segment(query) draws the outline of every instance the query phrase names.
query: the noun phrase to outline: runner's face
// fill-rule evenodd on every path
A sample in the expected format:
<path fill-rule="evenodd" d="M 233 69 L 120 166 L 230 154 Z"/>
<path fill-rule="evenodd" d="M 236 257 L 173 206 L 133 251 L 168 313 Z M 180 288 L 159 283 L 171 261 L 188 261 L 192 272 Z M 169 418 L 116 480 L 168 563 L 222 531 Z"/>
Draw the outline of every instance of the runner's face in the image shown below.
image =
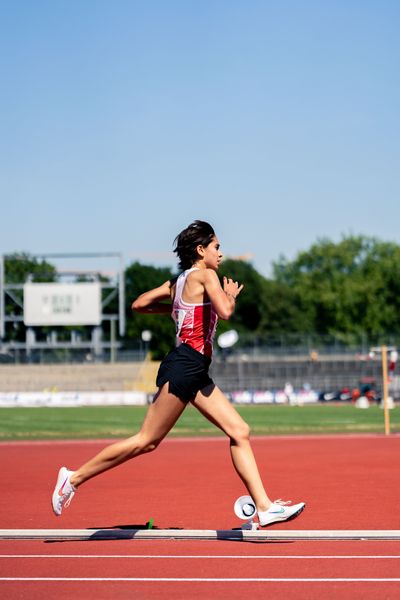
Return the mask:
<path fill-rule="evenodd" d="M 205 266 L 214 270 L 217 270 L 222 259 L 223 255 L 220 249 L 220 244 L 217 238 L 213 237 L 212 241 L 206 247 L 202 247 L 203 249 L 203 258 Z"/>

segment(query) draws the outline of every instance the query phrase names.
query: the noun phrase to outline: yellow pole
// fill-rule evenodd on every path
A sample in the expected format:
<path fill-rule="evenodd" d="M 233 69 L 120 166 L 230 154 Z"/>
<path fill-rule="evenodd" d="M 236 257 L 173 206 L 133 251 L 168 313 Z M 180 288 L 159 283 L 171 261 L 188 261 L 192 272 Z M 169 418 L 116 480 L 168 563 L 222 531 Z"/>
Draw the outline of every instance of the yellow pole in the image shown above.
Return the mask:
<path fill-rule="evenodd" d="M 386 436 L 390 434 L 390 422 L 388 404 L 388 381 L 387 358 L 387 347 L 383 345 L 381 349 L 382 363 L 383 389 L 383 402 L 384 414 L 385 432 Z"/>

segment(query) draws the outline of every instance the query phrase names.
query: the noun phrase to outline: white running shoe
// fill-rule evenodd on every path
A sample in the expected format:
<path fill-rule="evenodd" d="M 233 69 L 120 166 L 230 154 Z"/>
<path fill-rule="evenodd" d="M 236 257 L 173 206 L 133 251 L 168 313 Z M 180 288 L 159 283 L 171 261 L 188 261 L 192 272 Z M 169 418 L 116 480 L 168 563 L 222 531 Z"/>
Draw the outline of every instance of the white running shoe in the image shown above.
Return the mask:
<path fill-rule="evenodd" d="M 303 502 L 291 506 L 287 506 L 292 502 L 285 502 L 279 499 L 273 502 L 267 511 L 258 511 L 259 522 L 261 526 L 266 526 L 274 523 L 288 520 L 294 518 L 300 514 L 305 507 L 305 503 Z"/>
<path fill-rule="evenodd" d="M 53 493 L 52 500 L 52 505 L 55 516 L 60 516 L 62 512 L 64 506 L 68 507 L 75 493 L 76 489 L 70 482 L 70 478 L 74 472 L 69 470 L 65 467 L 62 467 L 59 471 L 57 480 L 55 488 Z"/>

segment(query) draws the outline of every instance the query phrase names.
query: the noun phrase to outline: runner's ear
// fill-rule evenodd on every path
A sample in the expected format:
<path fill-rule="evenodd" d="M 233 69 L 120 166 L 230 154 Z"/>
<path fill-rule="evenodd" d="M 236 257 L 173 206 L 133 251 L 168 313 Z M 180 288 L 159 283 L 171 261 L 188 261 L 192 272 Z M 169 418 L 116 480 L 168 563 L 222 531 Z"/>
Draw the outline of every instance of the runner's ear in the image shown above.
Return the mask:
<path fill-rule="evenodd" d="M 196 247 L 196 250 L 199 255 L 199 256 L 203 256 L 204 254 L 204 246 L 200 244 Z"/>

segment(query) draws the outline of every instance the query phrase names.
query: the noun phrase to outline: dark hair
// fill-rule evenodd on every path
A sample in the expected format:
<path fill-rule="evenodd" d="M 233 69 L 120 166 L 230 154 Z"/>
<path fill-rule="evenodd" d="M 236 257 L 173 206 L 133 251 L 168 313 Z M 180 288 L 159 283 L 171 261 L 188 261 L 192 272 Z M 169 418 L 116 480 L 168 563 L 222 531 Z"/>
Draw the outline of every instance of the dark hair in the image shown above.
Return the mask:
<path fill-rule="evenodd" d="M 196 247 L 200 245 L 207 247 L 215 236 L 215 233 L 211 225 L 206 222 L 200 220 L 196 220 L 178 234 L 174 241 L 174 251 L 177 255 L 179 259 L 179 267 L 182 271 L 190 268 L 198 258 Z"/>

